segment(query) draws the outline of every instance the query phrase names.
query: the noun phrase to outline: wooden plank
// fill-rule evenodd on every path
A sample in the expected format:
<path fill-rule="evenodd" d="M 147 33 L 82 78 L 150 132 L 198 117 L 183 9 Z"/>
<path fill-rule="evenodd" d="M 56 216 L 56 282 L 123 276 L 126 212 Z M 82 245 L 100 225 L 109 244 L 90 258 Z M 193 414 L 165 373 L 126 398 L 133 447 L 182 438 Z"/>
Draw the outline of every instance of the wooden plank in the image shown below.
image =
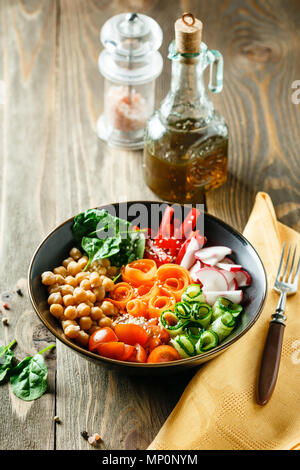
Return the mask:
<path fill-rule="evenodd" d="M 245 225 L 253 205 L 256 192 L 262 190 L 268 191 L 274 202 L 278 216 L 281 221 L 299 230 L 300 194 L 298 184 L 300 176 L 299 158 L 300 152 L 298 144 L 300 133 L 300 107 L 291 103 L 292 82 L 300 77 L 300 63 L 296 59 L 300 36 L 299 29 L 300 6 L 298 0 L 272 2 L 265 0 L 254 0 L 246 2 L 235 0 L 223 2 L 221 8 L 218 0 L 207 2 L 199 2 L 198 10 L 200 17 L 205 18 L 204 38 L 210 47 L 220 49 L 224 55 L 225 65 L 225 84 L 223 93 L 216 100 L 220 112 L 224 114 L 229 126 L 231 137 L 229 175 L 227 184 L 207 196 L 207 209 L 242 230 Z"/>
<path fill-rule="evenodd" d="M 41 349 L 53 340 L 47 329 L 43 328 L 32 308 L 26 293 L 26 278 L 29 261 L 35 248 L 54 222 L 55 214 L 53 207 L 53 188 L 54 172 L 52 161 L 54 140 L 55 78 L 56 43 L 56 2 L 52 0 L 19 2 L 15 0 L 1 2 L 0 11 L 0 79 L 4 80 L 6 85 L 6 100 L 4 105 L 0 105 L 1 132 L 0 169 L 0 257 L 1 261 L 0 280 L 1 317 L 7 316 L 9 320 L 8 328 L 0 323 L 0 344 L 7 344 L 12 338 L 17 338 L 16 357 L 20 359 Z M 49 391 L 37 402 L 25 402 L 16 398 L 7 384 L 0 387 L 1 416 L 0 437 L 0 449 L 54 449 L 54 428 L 53 421 L 55 401 L 55 352 L 48 356 L 49 376 Z M 6 311 L 1 306 L 6 297 L 7 292 L 10 310 Z M 22 298 L 15 293 L 16 286 L 20 286 L 25 294 Z"/>
<path fill-rule="evenodd" d="M 141 152 L 131 152 L 112 149 L 100 141 L 95 132 L 97 118 L 102 111 L 103 81 L 98 71 L 97 61 L 101 48 L 99 41 L 99 31 L 105 20 L 111 16 L 128 9 L 122 4 L 63 0 L 61 4 L 60 19 L 57 119 L 57 144 L 56 189 L 57 199 L 56 205 L 57 223 L 81 210 L 113 201 L 151 199 L 155 196 L 146 188 L 142 178 Z M 59 343 L 57 349 L 57 413 L 63 423 L 56 425 L 56 449 L 90 449 L 90 445 L 80 436 L 80 431 L 99 432 L 104 440 L 104 447 L 110 449 L 134 449 L 147 447 L 174 406 L 185 386 L 190 375 L 165 380 L 161 378 L 151 379 L 124 376 L 88 362 Z M 154 16 L 149 2 L 147 13 Z M 166 16 L 168 6 L 161 11 Z"/>

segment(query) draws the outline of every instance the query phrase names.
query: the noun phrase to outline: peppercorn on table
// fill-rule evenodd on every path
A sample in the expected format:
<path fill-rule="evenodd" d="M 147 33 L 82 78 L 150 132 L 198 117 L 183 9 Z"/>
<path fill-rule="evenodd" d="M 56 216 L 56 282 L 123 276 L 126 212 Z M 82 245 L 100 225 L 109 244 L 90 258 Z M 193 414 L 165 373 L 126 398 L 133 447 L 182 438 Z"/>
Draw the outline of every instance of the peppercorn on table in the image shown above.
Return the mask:
<path fill-rule="evenodd" d="M 203 40 L 223 53 L 225 62 L 225 91 L 215 99 L 216 106 L 225 117 L 230 131 L 230 164 L 228 181 L 224 186 L 206 196 L 206 209 L 241 230 L 245 226 L 257 190 L 266 190 L 274 201 L 279 219 L 296 229 L 300 229 L 299 215 L 300 199 L 298 185 L 300 174 L 299 163 L 300 109 L 292 85 L 300 76 L 298 54 L 300 6 L 298 0 L 276 1 L 276 9 L 268 0 L 208 0 L 198 1 L 116 0 L 112 1 L 60 0 L 27 1 L 11 0 L 0 3 L 1 56 L 0 61 L 0 133 L 1 149 L 0 256 L 2 267 L 0 274 L 0 345 L 16 340 L 15 353 L 18 359 L 34 354 L 52 344 L 54 339 L 37 318 L 30 303 L 26 289 L 26 275 L 31 256 L 43 237 L 59 223 L 85 209 L 111 202 L 155 198 L 142 179 L 142 153 L 111 148 L 98 139 L 96 131 L 97 120 L 103 109 L 103 79 L 98 70 L 97 62 L 100 51 L 99 32 L 106 19 L 124 11 L 137 11 L 153 17 L 163 29 L 164 39 L 161 50 L 164 60 L 164 70 L 157 83 L 157 106 L 169 87 L 170 65 L 167 59 L 167 48 L 174 36 L 174 21 L 185 11 L 191 11 L 204 22 Z M 91 444 L 103 440 L 99 448 L 114 449 L 142 449 L 148 446 L 172 409 L 192 376 L 192 372 L 168 380 L 127 376 L 90 363 L 59 342 L 55 348 L 44 356 L 48 367 L 48 392 L 37 401 L 27 402 L 17 399 L 7 384 L 0 387 L 0 449 L 95 449 Z"/>

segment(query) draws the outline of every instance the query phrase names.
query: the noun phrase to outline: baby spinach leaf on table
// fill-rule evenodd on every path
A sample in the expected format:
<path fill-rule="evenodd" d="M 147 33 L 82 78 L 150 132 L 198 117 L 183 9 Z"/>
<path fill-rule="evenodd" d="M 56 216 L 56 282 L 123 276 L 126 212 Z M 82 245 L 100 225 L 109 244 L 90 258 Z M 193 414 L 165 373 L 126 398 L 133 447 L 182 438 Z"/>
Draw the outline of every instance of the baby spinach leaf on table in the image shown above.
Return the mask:
<path fill-rule="evenodd" d="M 11 370 L 10 380 L 13 392 L 19 398 L 25 401 L 31 401 L 40 398 L 45 392 L 47 388 L 47 379 L 48 369 L 41 354 L 56 346 L 53 344 L 33 356 L 29 356 L 24 359 L 15 367 Z"/>
<path fill-rule="evenodd" d="M 16 340 L 13 340 L 8 346 L 4 346 L 0 348 L 0 383 L 4 382 L 4 381 L 8 376 L 9 373 L 13 367 L 13 363 L 14 355 L 13 351 L 10 349 L 12 345 L 16 343 Z"/>

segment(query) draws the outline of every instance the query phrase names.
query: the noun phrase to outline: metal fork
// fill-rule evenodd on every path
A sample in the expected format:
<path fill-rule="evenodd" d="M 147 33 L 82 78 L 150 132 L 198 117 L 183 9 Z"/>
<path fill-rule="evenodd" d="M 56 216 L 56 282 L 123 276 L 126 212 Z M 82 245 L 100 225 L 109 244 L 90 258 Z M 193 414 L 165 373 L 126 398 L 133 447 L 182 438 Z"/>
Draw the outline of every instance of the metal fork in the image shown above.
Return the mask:
<path fill-rule="evenodd" d="M 289 249 L 282 278 L 281 275 L 286 245 L 284 242 L 281 255 L 280 262 L 274 288 L 274 290 L 281 294 L 276 311 L 272 316 L 273 319 L 270 323 L 268 333 L 263 352 L 258 383 L 257 398 L 258 405 L 265 405 L 271 397 L 275 387 L 277 379 L 281 355 L 283 337 L 285 326 L 285 322 L 287 318 L 284 313 L 285 311 L 287 297 L 296 293 L 298 289 L 299 276 L 300 272 L 300 257 L 297 265 L 295 275 L 292 281 L 296 255 L 296 246 L 294 250 L 290 267 L 288 274 L 289 263 L 291 252 L 291 245 Z"/>

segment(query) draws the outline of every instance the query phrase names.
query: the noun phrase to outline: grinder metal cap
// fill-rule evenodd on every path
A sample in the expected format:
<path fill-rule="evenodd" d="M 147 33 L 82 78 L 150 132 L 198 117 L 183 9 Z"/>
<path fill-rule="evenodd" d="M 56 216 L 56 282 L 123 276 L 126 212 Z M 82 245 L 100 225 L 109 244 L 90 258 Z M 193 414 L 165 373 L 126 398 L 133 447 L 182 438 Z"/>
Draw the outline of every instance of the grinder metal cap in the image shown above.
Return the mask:
<path fill-rule="evenodd" d="M 201 21 L 194 17 L 193 13 L 184 13 L 175 23 L 175 36 L 176 48 L 177 52 L 181 54 L 198 53 L 200 52 L 203 25 Z"/>

